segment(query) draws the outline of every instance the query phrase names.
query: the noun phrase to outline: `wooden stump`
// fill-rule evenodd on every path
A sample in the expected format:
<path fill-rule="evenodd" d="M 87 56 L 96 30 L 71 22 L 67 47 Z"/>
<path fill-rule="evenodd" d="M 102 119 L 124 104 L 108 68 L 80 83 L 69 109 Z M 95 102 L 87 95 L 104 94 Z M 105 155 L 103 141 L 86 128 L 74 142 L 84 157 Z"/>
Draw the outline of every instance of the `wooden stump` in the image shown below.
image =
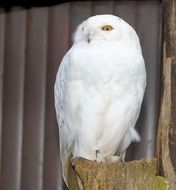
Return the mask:
<path fill-rule="evenodd" d="M 75 187 L 75 182 L 74 184 L 70 183 L 70 190 L 78 190 L 76 189 L 83 190 L 167 190 L 169 189 L 167 181 L 162 177 L 156 176 L 157 170 L 157 163 L 156 159 L 145 159 L 138 161 L 124 162 L 120 161 L 112 163 L 99 163 L 91 161 L 81 158 L 77 158 L 73 160 L 73 166 L 76 173 L 78 183 L 80 187 Z"/>

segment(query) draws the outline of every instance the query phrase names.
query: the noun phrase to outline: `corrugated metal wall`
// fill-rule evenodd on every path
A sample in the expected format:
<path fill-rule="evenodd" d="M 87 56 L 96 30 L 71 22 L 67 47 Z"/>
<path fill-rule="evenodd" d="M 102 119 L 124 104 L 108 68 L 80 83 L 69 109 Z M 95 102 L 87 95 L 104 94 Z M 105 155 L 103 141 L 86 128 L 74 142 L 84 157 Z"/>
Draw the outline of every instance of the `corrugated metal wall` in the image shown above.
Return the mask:
<path fill-rule="evenodd" d="M 63 56 L 70 46 L 71 34 L 77 25 L 82 21 L 92 15 L 98 14 L 109 13 L 117 15 L 123 18 L 131 24 L 136 30 L 140 37 L 148 75 L 148 84 L 141 116 L 138 123 L 138 127 L 142 137 L 142 141 L 140 144 L 132 145 L 128 152 L 128 159 L 140 158 L 147 156 L 153 156 L 154 152 L 155 130 L 157 118 L 157 110 L 159 86 L 159 56 L 160 16 L 160 1 L 95 1 L 93 2 L 88 1 L 84 2 L 73 2 L 50 7 L 32 8 L 28 10 L 18 7 L 12 8 L 9 12 L 5 12 L 1 7 L 0 12 L 0 135 L 1 189 L 4 190 L 63 190 L 59 159 L 58 132 L 55 116 L 53 97 L 53 87 L 57 70 L 60 62 Z"/>

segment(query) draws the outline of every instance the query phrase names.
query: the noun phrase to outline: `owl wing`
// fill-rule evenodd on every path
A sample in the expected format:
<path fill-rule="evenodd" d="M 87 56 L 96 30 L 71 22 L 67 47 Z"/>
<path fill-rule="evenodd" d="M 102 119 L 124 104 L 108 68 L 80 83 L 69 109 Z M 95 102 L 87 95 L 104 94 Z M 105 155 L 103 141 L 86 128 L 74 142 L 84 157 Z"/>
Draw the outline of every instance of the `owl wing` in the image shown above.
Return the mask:
<path fill-rule="evenodd" d="M 64 94 L 66 78 L 66 72 L 69 65 L 69 60 L 70 52 L 67 52 L 67 53 L 64 57 L 60 65 L 56 78 L 54 89 L 55 102 L 56 116 L 59 127 L 60 150 L 60 157 L 62 164 L 62 171 L 64 180 L 68 187 L 68 178 L 73 178 L 75 177 L 74 172 L 71 166 L 71 147 L 73 143 L 71 133 L 69 133 L 70 131 L 68 128 L 67 123 L 65 120 L 63 112 L 64 102 Z"/>
<path fill-rule="evenodd" d="M 65 76 L 66 68 L 68 64 L 69 58 L 69 54 L 67 53 L 64 57 L 59 67 L 59 69 L 57 73 L 54 89 L 55 104 L 56 114 L 57 121 L 60 128 L 64 127 L 63 124 L 64 126 L 63 119 L 63 109 L 62 105 L 64 100 L 64 88 Z"/>

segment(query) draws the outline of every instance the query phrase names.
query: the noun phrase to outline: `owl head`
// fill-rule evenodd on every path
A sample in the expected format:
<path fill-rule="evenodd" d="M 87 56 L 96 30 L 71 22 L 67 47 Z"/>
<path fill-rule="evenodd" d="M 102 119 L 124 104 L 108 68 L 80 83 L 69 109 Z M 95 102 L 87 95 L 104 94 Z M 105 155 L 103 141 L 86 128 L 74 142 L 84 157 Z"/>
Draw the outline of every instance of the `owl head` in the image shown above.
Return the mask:
<path fill-rule="evenodd" d="M 98 15 L 90 17 L 89 18 L 79 25 L 74 35 L 73 39 L 74 43 L 85 43 L 89 44 L 93 42 L 98 42 L 102 41 L 113 42 L 123 40 L 128 40 L 139 41 L 138 37 L 134 29 L 127 23 L 122 19 L 116 16 L 112 15 Z"/>

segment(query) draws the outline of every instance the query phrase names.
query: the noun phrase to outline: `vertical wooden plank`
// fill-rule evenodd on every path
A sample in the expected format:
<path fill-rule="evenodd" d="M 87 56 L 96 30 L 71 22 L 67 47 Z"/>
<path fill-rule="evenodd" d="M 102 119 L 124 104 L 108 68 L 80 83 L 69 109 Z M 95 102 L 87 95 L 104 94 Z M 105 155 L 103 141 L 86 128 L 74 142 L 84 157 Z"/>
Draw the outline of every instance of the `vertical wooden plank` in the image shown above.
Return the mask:
<path fill-rule="evenodd" d="M 78 2 L 76 1 L 77 2 L 72 2 L 70 8 L 70 37 L 71 37 L 70 39 L 72 40 L 72 37 L 73 33 L 76 29 L 79 24 L 88 18 L 92 15 L 92 2 L 90 1 L 83 2 L 79 1 Z"/>
<path fill-rule="evenodd" d="M 160 65 L 159 52 L 160 48 L 159 39 L 160 33 L 159 29 L 160 25 L 160 1 L 138 1 L 137 6 L 136 29 L 140 39 L 146 66 L 147 74 L 147 85 L 142 109 L 141 116 L 138 122 L 138 126 L 141 132 L 142 142 L 137 144 L 136 149 L 138 149 L 134 155 L 135 159 L 143 157 L 153 157 L 155 153 L 155 142 L 157 118 L 159 98 L 159 89 L 160 69 Z"/>
<path fill-rule="evenodd" d="M 0 9 L 0 172 L 1 170 L 1 142 L 2 132 L 1 134 L 2 130 L 2 108 L 3 100 L 2 102 L 3 96 L 3 72 L 4 68 L 3 70 L 4 62 L 4 43 L 5 39 L 4 41 L 5 35 L 5 13 L 3 9 L 1 7 Z"/>
<path fill-rule="evenodd" d="M 5 55 L 4 72 L 3 105 L 2 138 L 2 170 L 1 174 L 2 179 L 1 183 L 3 190 L 20 190 L 21 168 L 21 157 L 22 137 L 23 115 L 23 97 L 24 81 L 25 51 L 26 17 L 26 11 L 19 8 L 15 8 L 6 14 L 6 25 L 5 48 Z"/>
<path fill-rule="evenodd" d="M 113 14 L 114 10 L 113 12 L 114 8 L 114 1 L 110 0 L 109 1 L 105 0 L 106 1 L 94 1 L 92 5 L 92 7 L 93 15 L 104 14 Z"/>
<path fill-rule="evenodd" d="M 157 155 L 159 162 L 159 169 L 160 175 L 164 175 L 168 179 L 169 183 L 170 190 L 175 190 L 176 186 L 176 19 L 175 21 L 176 15 L 176 0 L 163 0 L 162 13 L 162 44 L 162 66 L 161 81 L 162 85 L 161 94 L 161 98 L 160 111 L 158 128 L 157 145 Z"/>
<path fill-rule="evenodd" d="M 135 28 L 136 18 L 137 20 L 136 15 L 136 7 L 137 1 L 133 1 L 134 0 L 130 1 L 115 1 L 114 10 L 115 15 L 120 17 L 127 22 L 133 27 Z"/>
<path fill-rule="evenodd" d="M 46 75 L 47 54 L 48 16 L 48 8 L 33 8 L 28 11 L 27 30 L 27 44 L 26 61 L 25 84 L 24 110 L 24 119 L 23 142 L 23 149 L 22 172 L 22 177 L 21 190 L 42 190 L 43 167 L 44 141 L 45 110 L 45 97 Z"/>
<path fill-rule="evenodd" d="M 69 39 L 69 11 L 70 3 L 59 5 L 49 8 L 49 18 L 48 48 L 47 71 L 46 103 L 45 122 L 45 138 L 44 161 L 44 165 L 43 186 L 43 190 L 54 190 L 58 189 L 59 190 L 63 189 L 63 185 L 61 169 L 61 165 L 59 155 L 60 154 L 59 150 L 59 146 L 58 127 L 56 121 L 56 117 L 54 105 L 54 89 L 53 91 L 55 81 L 56 73 L 58 69 L 60 63 L 64 55 L 68 49 Z"/>

